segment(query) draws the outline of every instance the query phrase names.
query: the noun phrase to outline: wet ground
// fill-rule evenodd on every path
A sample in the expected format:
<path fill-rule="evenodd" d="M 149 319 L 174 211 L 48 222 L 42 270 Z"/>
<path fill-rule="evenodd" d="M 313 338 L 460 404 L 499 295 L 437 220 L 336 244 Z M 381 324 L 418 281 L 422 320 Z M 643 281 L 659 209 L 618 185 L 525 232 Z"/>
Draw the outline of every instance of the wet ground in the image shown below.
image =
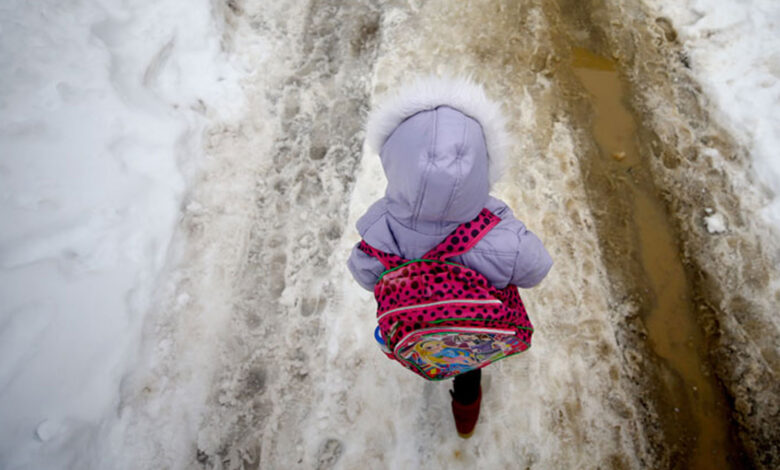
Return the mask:
<path fill-rule="evenodd" d="M 219 9 L 229 27 L 224 46 L 255 73 L 245 84 L 251 111 L 243 121 L 212 129 L 209 138 L 210 167 L 191 194 L 179 236 L 181 265 L 151 328 L 160 337 L 172 332 L 170 345 L 147 347 L 148 371 L 127 384 L 125 401 L 142 417 L 131 430 L 137 437 L 177 431 L 175 421 L 191 423 L 175 440 L 158 440 L 147 445 L 150 466 L 225 468 L 466 468 L 497 466 L 520 468 L 771 468 L 778 465 L 779 410 L 777 328 L 772 306 L 780 299 L 770 261 L 777 253 L 770 231 L 749 215 L 763 200 L 749 176 L 745 154 L 710 120 L 705 100 L 687 73 L 686 59 L 670 23 L 634 3 L 591 1 L 359 2 L 316 1 L 275 3 L 230 0 Z M 446 384 L 425 383 L 382 358 L 372 341 L 374 299 L 351 281 L 343 262 L 356 239 L 353 222 L 384 189 L 379 159 L 362 153 L 362 120 L 373 102 L 415 73 L 470 74 L 504 104 L 516 142 L 507 174 L 494 190 L 545 243 L 557 264 L 540 287 L 522 293 L 537 330 L 534 346 L 519 358 L 492 366 L 485 373 L 483 410 L 476 434 L 468 441 L 457 439 L 451 420 Z M 727 232 L 709 233 L 703 218 L 718 213 L 728 222 Z M 163 403 L 165 419 L 147 403 Z"/>
<path fill-rule="evenodd" d="M 665 436 L 678 453 L 679 462 L 687 468 L 701 469 L 746 467 L 738 449 L 733 443 L 733 431 L 724 394 L 708 363 L 706 343 L 697 321 L 697 313 L 692 298 L 693 294 L 680 256 L 676 235 L 640 155 L 635 119 L 625 102 L 626 89 L 619 76 L 615 62 L 576 46 L 572 51 L 572 69 L 586 91 L 591 107 L 592 136 L 598 149 L 588 167 L 587 176 L 592 197 L 607 211 L 623 212 L 616 228 L 609 217 L 602 217 L 600 221 L 603 244 L 619 243 L 631 246 L 639 255 L 632 269 L 624 269 L 622 275 L 629 279 L 647 309 L 642 318 L 647 334 L 642 336 L 657 359 L 656 382 L 652 387 Z"/>

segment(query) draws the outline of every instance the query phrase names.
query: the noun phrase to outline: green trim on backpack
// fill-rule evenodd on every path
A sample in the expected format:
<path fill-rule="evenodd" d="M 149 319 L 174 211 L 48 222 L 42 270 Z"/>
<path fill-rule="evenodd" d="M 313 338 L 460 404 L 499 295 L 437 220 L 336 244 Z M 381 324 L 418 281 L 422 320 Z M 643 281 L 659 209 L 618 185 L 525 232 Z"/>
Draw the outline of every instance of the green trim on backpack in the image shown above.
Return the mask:
<path fill-rule="evenodd" d="M 429 263 L 445 264 L 467 269 L 471 269 L 461 264 L 439 260 L 425 259 L 413 259 L 402 264 L 394 268 L 386 270 L 380 274 L 379 279 L 383 278 L 387 274 L 402 268 L 410 264 L 418 262 Z"/>

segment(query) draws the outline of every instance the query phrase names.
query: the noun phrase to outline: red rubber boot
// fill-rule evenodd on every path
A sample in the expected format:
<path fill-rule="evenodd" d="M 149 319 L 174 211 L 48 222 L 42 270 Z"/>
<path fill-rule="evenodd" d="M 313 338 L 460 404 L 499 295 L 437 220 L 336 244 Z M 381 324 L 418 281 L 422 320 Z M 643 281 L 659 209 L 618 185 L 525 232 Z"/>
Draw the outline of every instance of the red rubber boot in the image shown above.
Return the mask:
<path fill-rule="evenodd" d="M 465 405 L 456 401 L 452 392 L 453 397 L 452 402 L 452 409 L 457 431 L 460 437 L 466 439 L 471 437 L 474 431 L 479 415 L 481 400 L 481 386 L 479 392 L 477 399 L 472 403 Z"/>

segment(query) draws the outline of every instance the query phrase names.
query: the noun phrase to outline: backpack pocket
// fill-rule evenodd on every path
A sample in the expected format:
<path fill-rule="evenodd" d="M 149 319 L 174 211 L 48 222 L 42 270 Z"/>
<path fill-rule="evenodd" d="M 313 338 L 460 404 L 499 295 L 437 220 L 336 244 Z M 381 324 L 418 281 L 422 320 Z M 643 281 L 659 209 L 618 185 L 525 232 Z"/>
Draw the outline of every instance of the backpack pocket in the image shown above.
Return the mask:
<path fill-rule="evenodd" d="M 423 328 L 409 333 L 398 341 L 393 351 L 395 358 L 419 374 L 431 380 L 443 380 L 474 369 L 480 368 L 501 359 L 523 351 L 528 348 L 527 344 L 518 337 L 516 330 L 507 328 L 497 328 L 468 326 L 459 327 Z"/>

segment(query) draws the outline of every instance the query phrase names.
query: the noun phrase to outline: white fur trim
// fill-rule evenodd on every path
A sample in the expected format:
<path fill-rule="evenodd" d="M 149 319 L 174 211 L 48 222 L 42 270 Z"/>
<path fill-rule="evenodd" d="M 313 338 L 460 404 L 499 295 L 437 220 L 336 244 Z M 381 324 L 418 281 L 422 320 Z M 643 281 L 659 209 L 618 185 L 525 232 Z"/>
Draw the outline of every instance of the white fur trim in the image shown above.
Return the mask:
<path fill-rule="evenodd" d="M 479 122 L 485 136 L 489 162 L 489 178 L 491 184 L 498 180 L 503 171 L 510 139 L 506 127 L 506 120 L 498 104 L 488 99 L 482 87 L 467 79 L 429 77 L 418 80 L 386 100 L 369 115 L 366 130 L 367 142 L 372 151 L 379 153 L 387 138 L 403 120 L 421 111 L 432 109 L 442 105 L 446 105 L 458 110 Z"/>

